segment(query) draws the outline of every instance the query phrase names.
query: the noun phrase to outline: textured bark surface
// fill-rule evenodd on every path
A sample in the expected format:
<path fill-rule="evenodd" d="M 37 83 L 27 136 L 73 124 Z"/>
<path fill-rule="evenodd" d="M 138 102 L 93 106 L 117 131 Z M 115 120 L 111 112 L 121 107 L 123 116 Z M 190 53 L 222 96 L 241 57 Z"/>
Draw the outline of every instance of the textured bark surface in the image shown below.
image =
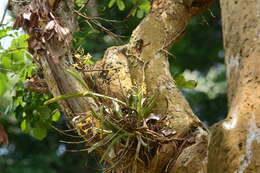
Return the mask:
<path fill-rule="evenodd" d="M 173 173 L 256 173 L 260 172 L 260 57 L 260 0 L 221 0 L 225 54 L 227 69 L 229 108 L 229 113 L 227 118 L 212 127 L 209 149 L 208 150 L 209 132 L 193 113 L 189 105 L 178 89 L 169 71 L 168 50 L 174 43 L 180 39 L 184 32 L 187 24 L 192 17 L 208 7 L 212 0 L 154 0 L 150 12 L 133 32 L 128 44 L 107 49 L 103 59 L 95 64 L 95 69 L 104 71 L 91 74 L 81 73 L 93 91 L 122 100 L 126 98 L 127 93 L 131 87 L 144 87 L 147 95 L 151 96 L 158 92 L 157 106 L 152 112 L 162 119 L 164 124 L 175 133 L 175 139 L 158 143 L 157 147 L 153 153 L 149 153 L 151 157 L 148 163 L 138 162 L 132 167 L 115 170 L 119 173 L 129 172 L 152 173 L 168 172 Z M 34 54 L 34 59 L 43 70 L 45 80 L 51 93 L 55 96 L 86 90 L 76 79 L 67 73 L 67 69 L 71 69 L 68 59 L 72 56 L 70 50 L 70 41 L 73 33 L 77 27 L 74 19 L 73 6 L 73 0 L 62 1 L 50 0 L 33 0 L 16 19 L 15 27 L 24 26 L 30 37 L 29 41 L 30 51 Z M 85 97 L 64 100 L 60 102 L 61 107 L 66 114 L 67 121 L 76 128 L 73 119 L 79 115 L 91 109 L 97 109 L 100 104 L 93 98 Z M 124 157 L 131 157 L 136 153 L 132 152 Z M 113 165 L 111 158 L 106 158 L 109 163 Z M 104 148 L 97 151 L 102 155 Z M 2 135 L 2 141 L 8 139 Z M 119 165 L 123 167 L 128 165 Z"/>
<path fill-rule="evenodd" d="M 106 52 L 103 59 L 95 64 L 95 69 L 117 69 L 94 73 L 90 76 L 87 74 L 81 74 L 88 79 L 94 79 L 95 83 L 90 84 L 93 91 L 120 99 L 124 99 L 129 89 L 133 87 L 144 87 L 146 94 L 151 96 L 157 93 L 159 96 L 157 102 L 157 106 L 154 110 L 153 113 L 158 115 L 160 119 L 164 119 L 164 125 L 173 132 L 176 133 L 174 139 L 156 144 L 155 153 L 148 153 L 152 159 L 148 163 L 136 161 L 134 165 L 127 167 L 128 165 L 121 164 L 120 167 L 126 167 L 123 169 L 116 169 L 117 172 L 148 172 L 152 173 L 167 172 L 182 173 L 205 172 L 207 160 L 208 131 L 193 113 L 189 105 L 177 88 L 175 83 L 170 74 L 167 56 L 167 51 L 182 35 L 190 19 L 195 15 L 208 7 L 212 0 L 191 0 L 187 1 L 161 0 L 155 0 L 152 5 L 151 11 L 133 32 L 128 44 L 123 46 L 109 48 Z M 17 18 L 15 27 L 24 26 L 30 36 L 29 43 L 30 50 L 33 54 L 35 59 L 43 70 L 44 78 L 48 86 L 50 92 L 55 96 L 71 93 L 84 90 L 77 80 L 67 73 L 67 69 L 71 68 L 68 64 L 68 59 L 71 55 L 69 50 L 70 46 L 71 34 L 77 27 L 74 21 L 73 6 L 73 1 L 54 1 L 33 0 Z M 61 101 L 60 104 L 69 122 L 74 125 L 74 118 L 90 109 L 97 109 L 99 103 L 95 102 L 93 98 L 74 98 Z M 125 157 L 132 157 L 133 153 L 129 152 Z M 106 158 L 108 162 L 113 164 L 110 158 Z M 98 150 L 102 155 L 102 147 Z M 38 28 L 37 32 L 34 28 Z"/>
<path fill-rule="evenodd" d="M 228 117 L 223 121 L 218 123 L 212 127 L 212 135 L 209 150 L 209 159 L 208 172 L 213 173 L 259 173 L 260 171 L 260 108 L 260 0 L 254 0 L 239 1 L 235 0 L 221 0 L 225 54 L 225 58 L 227 70 L 228 86 L 229 112 Z"/>
<path fill-rule="evenodd" d="M 181 173 L 191 173 L 206 172 L 209 132 L 193 113 L 189 105 L 180 92 L 170 74 L 167 56 L 168 49 L 181 38 L 187 24 L 192 17 L 208 7 L 212 0 L 154 0 L 150 12 L 133 32 L 128 44 L 121 46 L 109 48 L 106 52 L 103 59 L 95 64 L 95 69 L 113 69 L 101 73 L 97 72 L 90 75 L 81 73 L 87 79 L 91 79 L 96 82 L 89 85 L 96 92 L 123 100 L 129 89 L 134 86 L 145 88 L 148 96 L 158 93 L 158 103 L 153 113 L 160 116 L 168 128 L 176 133 L 175 137 L 178 141 L 172 140 L 159 144 L 152 156 L 151 160 L 146 164 L 136 163 L 135 168 L 130 167 L 124 170 L 115 170 L 120 173 L 127 172 L 158 173 L 162 172 Z M 233 0 L 221 0 L 226 56 L 227 72 L 229 87 L 229 114 L 227 119 L 213 127 L 210 147 L 208 173 L 239 172 L 259 172 L 260 143 L 260 78 L 260 60 L 259 35 L 260 0 L 237 1 Z M 16 26 L 24 26 L 30 36 L 29 43 L 31 51 L 44 72 L 44 78 L 48 85 L 50 92 L 55 96 L 85 90 L 76 79 L 67 73 L 67 69 L 71 68 L 68 62 L 70 55 L 70 41 L 72 32 L 77 28 L 74 18 L 72 0 L 62 1 L 58 4 L 55 0 L 46 1 L 42 0 L 33 0 L 30 6 L 26 8 L 22 15 L 18 16 Z M 69 122 L 73 125 L 73 118 L 91 109 L 96 109 L 98 104 L 93 98 L 74 98 L 61 101 L 60 104 Z M 35 27 L 41 29 L 36 32 Z M 127 165 L 119 165 L 123 167 Z"/>
<path fill-rule="evenodd" d="M 155 113 L 166 117 L 165 122 L 170 128 L 175 130 L 180 137 L 186 137 L 193 141 L 182 148 L 176 148 L 175 144 L 170 143 L 164 144 L 159 148 L 150 165 L 142 170 L 139 169 L 140 172 L 153 172 L 155 173 L 164 171 L 177 173 L 178 172 L 202 172 L 206 170 L 207 156 L 208 132 L 193 113 L 189 105 L 177 88 L 175 83 L 170 74 L 167 56 L 167 51 L 182 35 L 188 22 L 193 15 L 207 7 L 211 1 L 205 1 L 201 2 L 201 6 L 192 7 L 191 4 L 182 1 L 158 0 L 153 3 L 151 11 L 133 32 L 130 41 L 127 45 L 108 49 L 102 61 L 97 63 L 95 69 L 99 69 L 118 68 L 119 70 L 115 72 L 109 72 L 105 78 L 108 83 L 104 83 L 104 79 L 100 78 L 101 74 L 96 74 L 95 78 L 98 82 L 99 92 L 114 96 L 118 96 L 122 97 L 133 84 L 142 85 L 143 83 L 149 94 L 159 93 L 158 104 Z M 188 134 L 192 135 L 192 139 L 186 136 Z M 131 169 L 126 171 L 131 173 Z M 120 93 L 117 91 L 123 91 Z"/>

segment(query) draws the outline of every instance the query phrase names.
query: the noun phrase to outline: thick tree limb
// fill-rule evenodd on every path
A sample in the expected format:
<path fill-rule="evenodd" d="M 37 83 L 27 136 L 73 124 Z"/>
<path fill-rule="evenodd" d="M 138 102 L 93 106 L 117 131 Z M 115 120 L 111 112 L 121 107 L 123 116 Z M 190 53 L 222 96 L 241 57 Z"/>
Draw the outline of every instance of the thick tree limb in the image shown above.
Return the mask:
<path fill-rule="evenodd" d="M 199 120 L 194 116 L 188 104 L 176 87 L 175 83 L 170 74 L 166 50 L 181 37 L 185 29 L 187 23 L 195 12 L 191 13 L 191 7 L 179 2 L 171 1 L 154 1 L 150 14 L 147 16 L 133 32 L 129 44 L 123 47 L 118 48 L 108 49 L 103 60 L 96 66 L 104 69 L 107 65 L 115 64 L 123 59 L 127 59 L 128 65 L 127 76 L 123 77 L 125 79 L 129 78 L 128 72 L 130 75 L 131 81 L 141 86 L 143 82 L 147 88 L 147 92 L 151 95 L 153 93 L 161 93 L 158 102 L 160 103 L 155 112 L 162 115 L 167 115 L 166 121 L 171 128 L 177 131 L 180 136 L 187 134 L 192 129 L 202 128 L 196 132 L 199 136 L 194 146 L 186 149 L 186 156 L 181 155 L 176 163 L 183 163 L 182 161 L 186 160 L 185 164 L 177 165 L 173 166 L 172 172 L 184 171 L 185 170 L 188 172 L 205 170 L 206 168 L 202 166 L 202 162 L 206 163 L 207 137 L 207 132 L 201 124 Z M 155 156 L 155 160 L 151 166 L 150 170 L 156 170 L 153 172 L 160 172 L 161 170 L 174 156 L 166 157 L 160 155 L 163 153 L 158 151 L 159 156 Z M 107 88 L 110 86 L 119 86 L 114 91 L 121 91 L 120 85 L 115 85 L 115 83 L 120 83 L 121 79 L 116 77 L 117 73 L 107 75 L 109 79 L 114 78 L 109 84 L 105 85 L 98 84 L 103 88 Z M 169 153 L 174 153 L 174 147 L 169 148 L 162 146 Z M 195 161 L 199 164 L 196 169 L 189 167 L 192 165 L 196 165 Z M 198 151 L 198 149 L 206 151 L 199 154 L 194 150 Z M 113 69 L 117 67 L 112 65 Z M 130 86 L 133 83 L 128 82 Z M 97 80 L 100 76 L 96 76 Z"/>
<path fill-rule="evenodd" d="M 260 30 L 260 9 L 260 0 L 252 1 L 221 0 L 225 53 L 225 57 L 227 69 L 228 87 L 229 110 L 228 117 L 223 121 L 217 124 L 212 127 L 212 134 L 209 151 L 209 159 L 208 172 L 213 173 L 256 172 L 256 173 L 260 172 L 259 160 L 260 158 L 260 78 L 260 38 L 259 34 Z"/>
<path fill-rule="evenodd" d="M 191 173 L 204 171 L 207 160 L 208 131 L 193 113 L 190 107 L 178 89 L 169 71 L 169 65 L 167 57 L 167 51 L 182 35 L 189 20 L 195 15 L 209 6 L 212 0 L 192 0 L 188 1 L 176 0 L 154 0 L 151 11 L 134 31 L 127 45 L 117 47 L 113 47 L 107 50 L 103 59 L 95 65 L 95 69 L 112 69 L 102 73 L 97 72 L 92 77 L 95 81 L 92 87 L 99 93 L 123 99 L 131 87 L 144 87 L 147 95 L 151 96 L 155 93 L 159 93 L 158 103 L 153 113 L 158 115 L 160 119 L 164 119 L 163 123 L 168 128 L 175 132 L 175 138 L 166 142 L 158 143 L 155 154 L 150 153 L 151 162 L 146 163 L 143 161 L 135 163 L 135 168 L 120 164 L 126 169 L 122 170 L 118 169 L 117 172 L 148 172 L 155 173 L 167 171 L 168 172 L 184 172 Z M 53 12 L 53 5 L 56 1 L 49 3 L 47 1 L 33 0 L 31 4 L 26 8 L 24 13 L 19 16 L 16 22 L 15 26 L 19 27 L 26 24 L 27 30 L 31 37 L 29 41 L 30 49 L 34 54 L 35 58 L 41 65 L 43 69 L 45 79 L 51 92 L 54 96 L 86 90 L 72 77 L 65 70 L 70 67 L 66 63 L 67 58 L 70 54 L 69 50 L 71 33 L 76 27 L 73 17 L 71 7 L 68 3 L 72 3 L 72 1 L 62 1 L 57 7 L 57 13 Z M 90 109 L 96 109 L 98 104 L 93 98 L 73 98 L 61 102 L 61 106 L 66 113 L 68 119 L 73 123 L 72 118 Z M 55 17 L 58 13 L 64 20 L 59 20 Z M 35 32 L 35 27 L 40 29 L 41 32 Z M 131 157 L 133 153 L 129 153 L 126 157 Z M 46 21 L 46 23 L 42 23 L 38 21 Z"/>

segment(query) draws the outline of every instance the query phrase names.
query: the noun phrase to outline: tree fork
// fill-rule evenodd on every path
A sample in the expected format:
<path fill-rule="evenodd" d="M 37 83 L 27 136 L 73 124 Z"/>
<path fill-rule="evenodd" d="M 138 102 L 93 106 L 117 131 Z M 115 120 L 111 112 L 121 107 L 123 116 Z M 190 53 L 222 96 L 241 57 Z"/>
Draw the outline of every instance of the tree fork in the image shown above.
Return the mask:
<path fill-rule="evenodd" d="M 172 0 L 155 0 L 149 13 L 134 31 L 128 44 L 120 47 L 113 47 L 107 50 L 103 60 L 96 63 L 95 68 L 103 68 L 109 65 L 117 69 L 122 73 L 118 78 L 118 73 L 109 72 L 107 75 L 111 79 L 110 83 L 106 83 L 102 87 L 98 88 L 100 93 L 105 93 L 112 96 L 122 96 L 122 92 L 126 92 L 128 88 L 134 85 L 140 86 L 144 85 L 149 96 L 159 92 L 158 105 L 153 112 L 165 118 L 165 124 L 176 132 L 176 136 L 180 138 L 185 138 L 179 148 L 176 148 L 175 142 L 170 142 L 159 145 L 154 156 L 148 165 L 137 164 L 136 172 L 145 172 L 156 173 L 165 171 L 174 173 L 183 172 L 191 173 L 205 171 L 207 162 L 208 131 L 205 127 L 193 113 L 189 105 L 177 88 L 170 74 L 167 56 L 167 51 L 182 35 L 189 20 L 195 15 L 207 8 L 213 0 L 174 1 Z M 56 96 L 77 91 L 82 91 L 83 89 L 74 78 L 67 74 L 65 62 L 70 53 L 69 45 L 71 34 L 76 28 L 71 9 L 67 3 L 73 4 L 73 1 L 62 1 L 58 4 L 55 13 L 52 9 L 56 1 L 46 2 L 48 1 L 33 0 L 24 13 L 18 17 L 15 26 L 18 27 L 25 24 L 27 32 L 30 36 L 29 43 L 36 59 L 40 62 L 44 72 L 44 77 L 52 94 Z M 89 98 L 85 99 L 75 98 L 60 102 L 69 121 L 79 113 L 85 112 L 90 108 L 95 109 L 97 106 L 93 99 Z M 33 28 L 35 16 L 42 17 L 48 21 L 44 24 L 36 22 L 37 27 L 44 32 L 39 35 Z M 96 79 L 98 85 L 102 86 L 104 78 L 100 78 L 100 73 L 96 73 L 92 76 Z M 58 13 L 64 20 L 58 20 L 53 14 Z M 118 169 L 117 172 L 131 172 L 132 168 L 128 168 L 122 171 Z M 52 21 L 55 24 L 56 30 L 50 26 Z M 57 29 L 60 33 L 56 36 L 50 32 L 58 33 Z M 122 88 L 122 81 L 126 89 Z M 64 8 L 70 8 L 65 12 Z M 28 19 L 28 13 L 32 14 Z M 29 24 L 25 23 L 26 19 Z M 71 32 L 67 32 L 68 28 Z"/>

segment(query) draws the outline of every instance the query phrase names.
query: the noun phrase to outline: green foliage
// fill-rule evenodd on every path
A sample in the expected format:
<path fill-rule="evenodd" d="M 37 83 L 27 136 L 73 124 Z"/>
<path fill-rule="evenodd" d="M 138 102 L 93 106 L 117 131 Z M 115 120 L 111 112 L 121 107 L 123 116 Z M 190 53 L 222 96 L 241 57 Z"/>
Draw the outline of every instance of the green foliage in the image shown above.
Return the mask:
<path fill-rule="evenodd" d="M 0 29 L 0 35 L 1 40 L 0 45 L 0 99 L 7 101 L 0 103 L 0 112 L 7 114 L 11 113 L 13 109 L 12 101 L 11 97 L 15 94 L 14 90 L 20 87 L 22 83 L 26 78 L 28 76 L 32 75 L 33 71 L 35 70 L 35 66 L 31 64 L 31 55 L 27 51 L 27 40 L 28 36 L 25 34 L 21 34 L 20 31 L 13 31 L 11 27 L 7 26 L 2 26 Z"/>
<path fill-rule="evenodd" d="M 110 8 L 116 4 L 119 10 L 123 11 L 125 9 L 125 5 L 123 1 L 124 0 L 110 0 L 108 6 Z"/>
<path fill-rule="evenodd" d="M 0 74 L 0 95 L 1 95 L 6 91 L 7 87 L 7 82 L 8 80 L 7 76 L 1 73 Z"/>
<path fill-rule="evenodd" d="M 116 3 L 117 1 L 117 6 L 119 10 L 123 11 L 125 9 L 125 5 L 123 1 L 121 0 L 117 0 Z"/>
<path fill-rule="evenodd" d="M 76 5 L 81 7 L 82 6 L 86 3 L 86 0 L 75 0 Z"/>
<path fill-rule="evenodd" d="M 15 73 L 20 73 L 20 75 L 23 75 L 23 79 L 27 76 L 25 75 L 30 75 L 32 72 L 34 67 L 30 64 L 28 64 L 28 60 L 29 62 L 31 58 L 31 56 L 27 51 L 27 43 L 28 35 L 24 34 L 18 35 L 18 32 L 15 32 L 12 34 L 5 35 L 12 38 L 11 44 L 9 48 L 4 50 L 2 48 L 2 51 L 0 55 L 1 63 L 0 65 L 3 70 L 8 71 Z"/>
<path fill-rule="evenodd" d="M 61 113 L 60 112 L 56 110 L 54 114 L 53 113 L 51 120 L 52 118 L 52 121 L 56 122 L 60 119 L 61 115 Z"/>
<path fill-rule="evenodd" d="M 184 76 L 181 74 L 180 74 L 175 77 L 174 78 L 178 87 L 178 88 L 183 89 L 192 89 L 196 87 L 197 86 L 197 82 L 194 80 L 186 80 Z"/>
<path fill-rule="evenodd" d="M 10 115 L 14 113 L 17 120 L 21 122 L 20 125 L 21 130 L 25 133 L 29 133 L 37 139 L 41 140 L 46 137 L 47 134 L 48 124 L 52 122 L 52 111 L 58 107 L 56 106 L 44 106 L 43 103 L 48 97 L 48 96 L 41 94 L 32 93 L 27 90 L 23 88 L 23 83 L 25 79 L 31 76 L 35 73 L 36 69 L 35 65 L 32 64 L 31 59 L 31 55 L 27 51 L 28 44 L 27 43 L 28 35 L 20 32 L 22 31 L 13 31 L 11 27 L 8 26 L 0 28 L 0 38 L 8 40 L 10 42 L 10 46 L 4 45 L 1 45 L 6 42 L 1 42 L 0 47 L 0 99 L 7 101 L 0 103 L 0 110 L 3 114 Z M 56 113 L 54 120 L 58 121 L 58 113 Z"/>
<path fill-rule="evenodd" d="M 8 33 L 10 32 L 8 31 L 12 31 L 12 28 L 7 26 L 2 26 L 0 32 L 0 39 L 1 39 L 9 35 L 12 35 Z M 2 47 L 2 46 L 1 45 L 1 47 Z"/>
<path fill-rule="evenodd" d="M 140 19 L 144 17 L 144 15 L 148 13 L 151 7 L 150 1 L 148 0 L 131 0 L 131 1 L 134 5 L 133 9 L 131 11 L 131 15 L 134 16 L 135 16 Z"/>
<path fill-rule="evenodd" d="M 59 172 L 68 173 L 74 172 L 81 173 L 98 173 L 102 172 L 98 170 L 95 161 L 94 155 L 88 155 L 82 152 L 73 153 L 64 151 L 71 148 L 78 149 L 84 146 L 67 146 L 58 142 L 60 139 L 67 140 L 66 138 L 55 131 L 52 130 L 48 132 L 48 134 L 45 140 L 40 141 L 26 134 L 19 132 L 19 128 L 18 123 L 8 120 L 8 118 L 13 118 L 9 116 L 4 116 L 4 119 L 0 120 L 1 124 L 5 126 L 5 128 L 8 132 L 8 135 L 10 143 L 9 146 L 0 146 L 0 167 L 1 173 L 46 173 L 46 169 L 48 173 L 61 173 Z M 57 126 L 62 129 L 66 127 L 62 125 Z"/>
<path fill-rule="evenodd" d="M 17 119 L 21 122 L 21 130 L 25 133 L 29 133 L 34 137 L 37 139 L 41 140 L 45 138 L 47 134 L 49 127 L 50 123 L 58 121 L 60 117 L 60 113 L 57 109 L 57 105 L 49 105 L 48 107 L 43 104 L 43 103 L 50 97 L 45 95 L 26 91 L 26 89 L 17 89 L 16 95 L 14 97 L 14 105 L 16 106 L 14 110 L 15 115 Z"/>
<path fill-rule="evenodd" d="M 116 0 L 110 0 L 108 6 L 110 8 L 118 1 Z"/>
<path fill-rule="evenodd" d="M 29 133 L 30 129 L 31 129 L 29 124 L 25 118 L 21 123 L 20 128 L 21 126 L 21 130 L 25 133 Z"/>
<path fill-rule="evenodd" d="M 135 16 L 140 19 L 144 17 L 144 15 L 148 13 L 150 9 L 151 5 L 149 0 L 130 0 L 130 1 L 131 4 L 133 6 L 130 13 L 133 16 Z M 117 5 L 118 9 L 122 11 L 125 10 L 126 6 L 123 0 L 110 0 L 108 4 L 109 9 L 110 8 L 114 6 L 115 5 Z M 129 0 L 127 0 L 128 4 L 129 2 L 128 3 Z"/>
<path fill-rule="evenodd" d="M 45 124 L 37 123 L 37 125 L 32 129 L 32 133 L 33 137 L 34 137 L 39 140 L 43 140 L 47 135 L 47 129 Z"/>

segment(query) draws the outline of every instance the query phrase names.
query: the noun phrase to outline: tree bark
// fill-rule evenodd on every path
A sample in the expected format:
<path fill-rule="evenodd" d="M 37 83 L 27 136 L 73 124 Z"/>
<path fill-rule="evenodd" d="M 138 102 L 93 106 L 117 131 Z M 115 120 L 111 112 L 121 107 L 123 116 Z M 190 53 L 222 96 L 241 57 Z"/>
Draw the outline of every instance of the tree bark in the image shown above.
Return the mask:
<path fill-rule="evenodd" d="M 168 172 L 185 172 L 189 173 L 198 172 L 205 172 L 207 159 L 208 132 L 206 128 L 193 113 L 189 105 L 177 88 L 175 83 L 170 74 L 167 56 L 167 51 L 182 35 L 189 20 L 195 15 L 209 6 L 212 0 L 196 0 L 184 1 L 162 0 L 155 0 L 152 5 L 151 11 L 134 31 L 128 44 L 123 46 L 109 48 L 106 52 L 104 58 L 95 64 L 95 69 L 117 69 L 117 71 L 109 70 L 105 75 L 102 73 L 96 73 L 91 76 L 85 74 L 81 74 L 87 77 L 94 79 L 95 83 L 92 87 L 96 92 L 123 100 L 130 87 L 144 87 L 145 92 L 148 97 L 158 92 L 158 104 L 153 111 L 163 122 L 165 129 L 170 130 L 175 134 L 173 138 L 168 140 L 158 141 L 153 148 L 153 153 L 147 153 L 149 162 L 145 161 L 146 156 L 140 157 L 128 163 L 121 162 L 112 168 L 118 172 L 147 172 L 151 173 Z M 73 17 L 73 1 L 62 1 L 57 6 L 57 1 L 49 1 L 33 0 L 17 18 L 15 27 L 24 26 L 30 36 L 29 43 L 29 47 L 34 56 L 34 60 L 38 62 L 43 70 L 45 79 L 48 85 L 50 92 L 55 96 L 71 93 L 84 90 L 77 80 L 67 73 L 67 68 L 72 68 L 67 65 L 68 59 L 71 55 L 69 50 L 70 46 L 71 34 L 76 27 Z M 86 113 L 89 109 L 96 110 L 101 103 L 97 103 L 95 99 L 87 97 L 88 98 L 77 98 L 67 99 L 59 103 L 66 114 L 66 118 L 74 128 L 81 129 L 74 120 L 79 114 Z M 124 159 L 130 158 L 137 153 L 128 152 Z M 105 158 L 108 162 L 114 165 L 112 158 Z M 84 131 L 79 130 L 79 135 L 84 136 Z M 104 150 L 102 147 L 97 150 L 102 154 Z M 162 138 L 168 139 L 162 133 Z M 113 148 L 116 151 L 119 144 Z M 89 118 L 86 115 L 85 122 Z M 138 139 L 138 144 L 133 144 L 138 146 L 140 141 Z M 133 148 L 134 151 L 138 149 Z"/>
<path fill-rule="evenodd" d="M 218 123 L 212 127 L 212 131 L 209 150 L 209 155 L 208 172 L 213 173 L 235 173 L 259 173 L 260 171 L 260 108 L 260 52 L 260 0 L 254 0 L 241 1 L 231 0 L 220 0 L 221 4 L 225 54 L 225 59 L 227 71 L 228 87 L 228 93 L 229 111 L 228 116 L 225 120 Z"/>
<path fill-rule="evenodd" d="M 221 1 L 228 81 L 229 103 L 229 113 L 228 118 L 212 127 L 212 133 L 209 150 L 209 160 L 207 160 L 208 150 L 209 133 L 207 129 L 193 113 L 189 105 L 177 88 L 175 82 L 170 75 L 167 52 L 172 45 L 180 39 L 190 19 L 208 7 L 212 0 L 154 0 L 150 12 L 133 32 L 128 44 L 110 48 L 106 52 L 103 59 L 94 65 L 96 70 L 113 69 L 91 74 L 84 73 L 80 74 L 86 78 L 91 90 L 100 94 L 113 97 L 117 99 L 124 100 L 130 88 L 137 87 L 143 87 L 148 98 L 158 92 L 157 105 L 152 112 L 162 121 L 165 127 L 175 133 L 174 137 L 170 140 L 157 143 L 148 157 L 148 162 L 144 157 L 140 157 L 140 161 L 135 160 L 134 164 L 127 165 L 123 162 L 113 167 L 116 172 L 122 173 L 126 172 L 157 173 L 163 172 L 180 173 L 195 173 L 207 171 L 211 173 L 219 172 L 260 172 L 259 163 L 260 120 L 260 87 L 260 71 L 259 28 L 260 4 L 259 0 L 242 1 L 228 0 Z M 72 69 L 67 60 L 71 57 L 70 46 L 71 34 L 77 27 L 74 20 L 73 1 L 33 0 L 23 13 L 17 17 L 15 27 L 24 26 L 30 36 L 29 43 L 30 50 L 34 55 L 34 60 L 38 62 L 43 70 L 45 79 L 51 93 L 55 96 L 81 91 L 86 91 L 75 78 L 67 73 L 67 68 Z M 66 118 L 74 128 L 81 128 L 73 121 L 81 114 L 93 110 L 98 110 L 99 105 L 105 104 L 90 97 L 65 99 L 59 103 L 66 114 Z M 113 158 L 107 157 L 106 160 L 113 166 Z M 129 152 L 126 158 L 131 158 L 135 153 Z M 97 150 L 102 154 L 105 149 L 101 147 Z M 116 144 L 114 151 L 118 150 L 121 146 Z M 92 79 L 96 83 L 90 83 Z M 81 137 L 83 132 L 79 131 Z"/>

